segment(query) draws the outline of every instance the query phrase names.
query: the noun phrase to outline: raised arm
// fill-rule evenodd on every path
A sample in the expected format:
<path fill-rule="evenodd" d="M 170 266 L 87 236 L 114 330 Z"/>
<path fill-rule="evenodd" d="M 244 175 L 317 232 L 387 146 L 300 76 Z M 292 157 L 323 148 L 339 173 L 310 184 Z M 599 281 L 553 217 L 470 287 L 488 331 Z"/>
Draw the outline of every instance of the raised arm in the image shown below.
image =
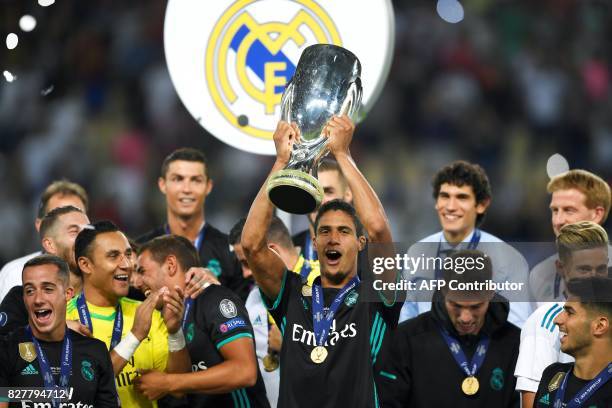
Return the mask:
<path fill-rule="evenodd" d="M 280 291 L 285 266 L 279 256 L 268 248 L 266 237 L 273 213 L 274 207 L 267 196 L 267 180 L 265 180 L 250 209 L 242 234 L 240 242 L 246 256 L 248 264 L 259 287 L 269 299 L 276 299 Z M 277 153 L 276 160 L 271 170 L 270 175 L 286 166 L 289 160 L 292 146 L 299 134 L 297 127 L 280 120 L 273 137 Z"/>
<path fill-rule="evenodd" d="M 325 130 L 329 138 L 328 145 L 330 151 L 334 156 L 346 179 L 353 196 L 353 202 L 358 216 L 368 234 L 369 242 L 378 243 L 392 243 L 391 231 L 388 220 L 382 205 L 377 195 L 366 179 L 357 167 L 350 154 L 349 148 L 355 128 L 354 124 L 347 115 L 335 116 L 327 123 Z"/>

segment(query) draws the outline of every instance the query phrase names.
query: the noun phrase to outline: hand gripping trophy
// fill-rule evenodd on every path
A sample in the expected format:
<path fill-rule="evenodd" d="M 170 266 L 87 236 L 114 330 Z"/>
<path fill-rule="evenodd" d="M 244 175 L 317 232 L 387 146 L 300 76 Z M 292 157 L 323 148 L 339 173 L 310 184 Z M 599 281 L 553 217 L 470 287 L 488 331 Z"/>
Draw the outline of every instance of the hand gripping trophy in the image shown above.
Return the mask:
<path fill-rule="evenodd" d="M 283 93 L 281 101 L 281 119 L 289 123 L 296 123 L 299 130 L 301 141 L 293 145 L 290 160 L 286 167 L 271 176 L 267 186 L 268 196 L 274 205 L 284 211 L 295 214 L 306 214 L 315 211 L 319 206 L 323 198 L 323 191 L 317 179 L 317 171 L 320 160 L 329 153 L 326 136 L 322 134 L 323 129 L 332 116 L 347 114 L 354 122 L 361 105 L 362 90 L 361 83 L 361 65 L 356 55 L 341 47 L 328 44 L 316 44 L 306 48 L 300 58 L 294 75 Z"/>

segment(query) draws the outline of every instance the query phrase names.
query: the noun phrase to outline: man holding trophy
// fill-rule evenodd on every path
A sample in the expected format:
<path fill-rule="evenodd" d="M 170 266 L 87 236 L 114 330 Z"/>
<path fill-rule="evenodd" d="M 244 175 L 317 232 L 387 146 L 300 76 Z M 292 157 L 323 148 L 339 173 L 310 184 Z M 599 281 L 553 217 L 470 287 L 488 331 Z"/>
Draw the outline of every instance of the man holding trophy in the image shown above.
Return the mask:
<path fill-rule="evenodd" d="M 394 302 L 393 294 L 382 293 L 378 302 L 365 302 L 366 286 L 361 284 L 357 271 L 358 254 L 366 245 L 365 228 L 370 243 L 392 245 L 392 240 L 389 223 L 379 199 L 352 159 L 349 149 L 355 127 L 350 117 L 355 115 L 359 108 L 361 93 L 359 60 L 344 48 L 328 45 L 316 45 L 306 49 L 300 58 L 295 75 L 283 96 L 280 121 L 274 135 L 277 156 L 270 175 L 252 204 L 242 235 L 241 244 L 267 307 L 280 326 L 283 336 L 281 355 L 279 406 L 356 407 L 376 407 L 378 403 L 372 368 L 386 332 L 397 323 L 401 304 Z M 315 177 L 317 163 L 328 151 L 334 156 L 351 189 L 355 207 L 338 200 L 327 202 L 319 209 L 315 221 L 313 243 L 319 255 L 321 274 L 310 287 L 296 274 L 288 272 L 281 259 L 267 247 L 266 234 L 274 209 L 273 202 L 282 209 L 297 213 L 307 213 L 315 210 L 321 200 L 322 193 Z M 381 276 L 384 281 L 395 281 L 395 271 L 386 271 Z"/>

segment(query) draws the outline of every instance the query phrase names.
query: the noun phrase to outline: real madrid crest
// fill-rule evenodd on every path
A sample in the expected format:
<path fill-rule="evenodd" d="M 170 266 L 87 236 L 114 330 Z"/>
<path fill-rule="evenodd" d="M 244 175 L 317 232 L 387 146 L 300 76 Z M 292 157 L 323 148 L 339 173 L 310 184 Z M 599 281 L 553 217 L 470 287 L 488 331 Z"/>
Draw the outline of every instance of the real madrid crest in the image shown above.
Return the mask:
<path fill-rule="evenodd" d="M 383 87 L 390 68 L 394 45 L 394 18 L 391 0 L 372 0 L 357 2 L 350 0 L 227 0 L 210 1 L 193 0 L 168 0 L 164 25 L 164 44 L 166 60 L 171 79 L 182 102 L 197 122 L 213 135 L 231 146 L 254 153 L 273 155 L 275 151 L 272 136 L 280 114 L 280 104 L 282 93 L 294 74 L 300 56 L 307 47 L 314 44 L 331 44 L 341 46 L 358 55 L 364 67 L 363 75 L 364 89 L 362 110 L 364 115 L 374 104 Z"/>
<path fill-rule="evenodd" d="M 20 356 L 22 359 L 30 363 L 34 361 L 35 360 L 37 356 L 35 348 L 33 343 L 31 342 L 22 342 L 24 343 L 19 343 L 18 348 Z"/>

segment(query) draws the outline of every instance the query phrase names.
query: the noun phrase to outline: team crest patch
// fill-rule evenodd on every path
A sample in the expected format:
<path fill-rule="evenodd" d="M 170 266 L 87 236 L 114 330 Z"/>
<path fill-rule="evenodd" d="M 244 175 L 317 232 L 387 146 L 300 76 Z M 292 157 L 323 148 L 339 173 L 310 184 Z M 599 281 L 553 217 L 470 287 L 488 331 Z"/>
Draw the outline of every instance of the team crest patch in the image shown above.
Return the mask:
<path fill-rule="evenodd" d="M 565 374 L 565 372 L 559 372 L 555 374 L 551 380 L 548 385 L 548 392 L 552 392 L 559 388 Z"/>
<path fill-rule="evenodd" d="M 492 371 L 492 375 L 490 381 L 491 388 L 496 391 L 501 391 L 504 385 L 504 374 L 502 369 L 500 368 L 496 368 Z"/>
<path fill-rule="evenodd" d="M 190 343 L 193 341 L 194 335 L 194 323 L 190 323 L 187 328 L 187 331 L 185 336 L 188 343 Z"/>
<path fill-rule="evenodd" d="M 359 294 L 354 290 L 353 290 L 347 294 L 344 300 L 344 302 L 346 305 L 346 306 L 350 307 L 354 306 L 357 302 Z"/>
<path fill-rule="evenodd" d="M 312 288 L 313 287 L 306 284 L 304 285 L 303 285 L 301 290 L 302 296 L 308 297 L 312 296 Z"/>
<path fill-rule="evenodd" d="M 30 363 L 34 361 L 36 359 L 37 355 L 34 346 L 35 345 L 31 342 L 22 342 L 24 343 L 19 343 L 18 348 L 20 356 L 22 359 Z"/>
<path fill-rule="evenodd" d="M 219 309 L 220 309 L 221 314 L 225 317 L 229 319 L 236 317 L 237 313 L 237 309 L 236 306 L 231 300 L 227 299 L 223 299 L 220 303 Z"/>
<path fill-rule="evenodd" d="M 93 381 L 95 376 L 94 374 L 94 370 L 91 362 L 87 360 L 83 360 L 81 364 L 81 374 L 84 379 L 88 381 Z"/>
<path fill-rule="evenodd" d="M 217 278 L 220 276 L 222 271 L 221 268 L 220 262 L 216 259 L 211 259 L 206 266 L 206 268 L 210 270 Z"/>

